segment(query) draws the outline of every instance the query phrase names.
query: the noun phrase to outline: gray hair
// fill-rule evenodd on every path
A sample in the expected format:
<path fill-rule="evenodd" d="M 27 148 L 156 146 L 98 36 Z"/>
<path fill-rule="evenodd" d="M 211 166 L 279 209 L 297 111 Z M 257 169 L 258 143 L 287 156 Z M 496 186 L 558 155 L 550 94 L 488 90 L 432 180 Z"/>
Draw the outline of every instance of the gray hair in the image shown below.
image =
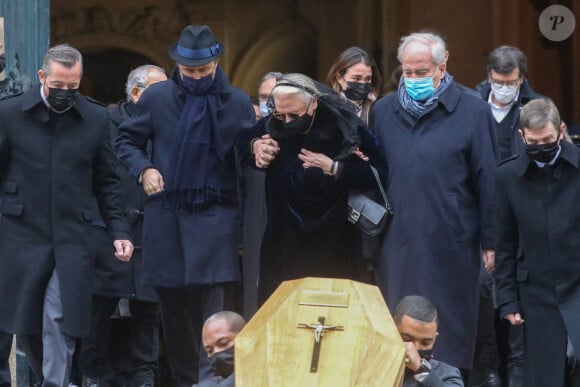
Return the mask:
<path fill-rule="evenodd" d="M 48 50 L 45 55 L 42 67 L 43 73 L 44 71 L 45 75 L 50 75 L 50 70 L 51 64 L 55 62 L 60 64 L 69 69 L 76 65 L 77 63 L 81 63 L 81 75 L 82 73 L 82 55 L 78 50 L 71 46 L 67 44 L 62 44 L 53 47 Z"/>
<path fill-rule="evenodd" d="M 165 74 L 165 70 L 158 66 L 147 64 L 138 67 L 131 71 L 128 76 L 126 84 L 126 92 L 127 98 L 130 102 L 132 99 L 131 94 L 134 87 L 143 88 L 143 89 L 147 87 L 148 78 L 150 71 L 158 71 L 161 73 Z"/>
<path fill-rule="evenodd" d="M 487 71 L 489 75 L 492 70 L 499 74 L 506 74 L 511 73 L 515 68 L 519 69 L 519 77 L 522 78 L 527 71 L 527 59 L 524 53 L 519 48 L 512 46 L 503 45 L 493 50 L 489 55 L 487 63 Z"/>
<path fill-rule="evenodd" d="M 279 95 L 298 94 L 306 104 L 308 103 L 312 97 L 321 95 L 321 93 L 316 86 L 313 80 L 304 74 L 298 73 L 288 73 L 279 78 L 277 83 L 271 93 L 272 98 Z"/>
<path fill-rule="evenodd" d="M 258 84 L 259 85 L 260 85 L 269 79 L 274 78 L 277 80 L 278 80 L 283 77 L 283 74 L 280 72 L 268 72 L 261 78 Z"/>
<path fill-rule="evenodd" d="M 401 64 L 402 62 L 402 55 L 404 50 L 411 44 L 420 44 L 425 46 L 430 49 L 434 64 L 438 66 L 446 62 L 446 53 L 447 51 L 445 42 L 442 37 L 436 34 L 428 32 L 420 32 L 418 33 L 413 33 L 407 36 L 401 38 L 397 53 L 397 58 Z"/>
<path fill-rule="evenodd" d="M 243 317 L 237 313 L 230 311 L 220 311 L 210 316 L 204 323 L 204 327 L 208 325 L 209 323 L 220 320 L 224 320 L 229 328 L 229 331 L 237 334 L 242 330 L 246 323 Z"/>
<path fill-rule="evenodd" d="M 520 111 L 520 127 L 524 130 L 535 130 L 545 128 L 548 123 L 552 123 L 556 131 L 560 132 L 561 119 L 557 108 L 552 100 L 545 98 L 530 100 Z"/>
<path fill-rule="evenodd" d="M 415 320 L 425 323 L 438 322 L 438 316 L 437 309 L 431 301 L 425 297 L 417 295 L 410 295 L 403 298 L 396 307 L 394 314 L 394 320 L 397 324 L 401 322 L 404 315 L 406 315 Z"/>

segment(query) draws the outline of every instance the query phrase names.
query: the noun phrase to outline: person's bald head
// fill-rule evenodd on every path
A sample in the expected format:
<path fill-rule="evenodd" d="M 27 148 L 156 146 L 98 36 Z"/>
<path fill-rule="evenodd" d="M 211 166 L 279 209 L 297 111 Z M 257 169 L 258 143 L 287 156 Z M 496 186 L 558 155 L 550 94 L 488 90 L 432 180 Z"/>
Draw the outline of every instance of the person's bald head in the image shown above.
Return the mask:
<path fill-rule="evenodd" d="M 214 314 L 207 319 L 203 325 L 202 336 L 203 345 L 209 357 L 211 357 L 216 353 L 218 353 L 233 347 L 235 338 L 245 325 L 246 323 L 243 317 L 237 313 L 229 311 L 222 311 Z"/>

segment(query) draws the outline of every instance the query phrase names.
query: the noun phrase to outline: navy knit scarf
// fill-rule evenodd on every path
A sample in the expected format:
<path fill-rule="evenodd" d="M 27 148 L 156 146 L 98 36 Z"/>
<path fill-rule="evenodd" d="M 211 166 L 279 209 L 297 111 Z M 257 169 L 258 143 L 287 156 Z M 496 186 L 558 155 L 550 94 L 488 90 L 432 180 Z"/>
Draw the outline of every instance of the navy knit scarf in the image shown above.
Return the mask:
<path fill-rule="evenodd" d="M 167 171 L 165 175 L 165 183 L 164 200 L 165 206 L 178 212 L 185 211 L 194 211 L 205 206 L 210 202 L 219 200 L 223 186 L 223 163 L 216 151 L 216 143 L 220 140 L 217 131 L 217 112 L 222 106 L 218 95 L 226 83 L 225 76 L 222 69 L 218 65 L 213 81 L 210 77 L 195 81 L 188 78 L 182 79 L 178 76 L 182 90 L 187 97 L 179 121 L 176 135 L 174 139 Z"/>
<path fill-rule="evenodd" d="M 435 91 L 433 95 L 424 102 L 419 102 L 412 99 L 406 91 L 404 79 L 401 76 L 398 89 L 398 95 L 400 104 L 410 115 L 416 119 L 428 110 L 439 98 L 444 91 L 451 85 L 453 78 L 450 74 L 446 72 L 439 86 Z"/>

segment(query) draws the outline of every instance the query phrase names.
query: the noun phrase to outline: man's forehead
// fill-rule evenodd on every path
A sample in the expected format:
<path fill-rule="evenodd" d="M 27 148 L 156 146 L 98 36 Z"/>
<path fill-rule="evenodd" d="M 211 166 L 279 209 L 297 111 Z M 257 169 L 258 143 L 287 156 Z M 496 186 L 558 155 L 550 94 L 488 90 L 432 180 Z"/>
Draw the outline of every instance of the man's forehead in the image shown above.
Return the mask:
<path fill-rule="evenodd" d="M 53 62 L 48 65 L 48 71 L 44 74 L 45 80 L 49 85 L 66 84 L 70 87 L 78 87 L 81 81 L 82 75 L 82 64 L 79 62 L 75 63 L 72 67 L 68 67 L 60 63 L 56 62 Z"/>
<path fill-rule="evenodd" d="M 547 122 L 545 126 L 537 128 L 529 129 L 531 128 L 524 128 L 524 132 L 531 135 L 540 136 L 550 134 L 557 132 L 558 132 L 558 129 L 554 126 L 552 122 Z"/>
<path fill-rule="evenodd" d="M 402 52 L 402 57 L 409 56 L 415 57 L 419 56 L 424 57 L 422 56 L 427 56 L 432 59 L 432 54 L 430 46 L 427 45 L 421 42 L 410 42 L 404 49 Z"/>
<path fill-rule="evenodd" d="M 213 67 L 215 62 L 213 61 L 203 65 L 195 66 L 184 66 L 186 65 L 178 64 L 184 69 L 190 71 L 201 70 Z"/>
<path fill-rule="evenodd" d="M 205 342 L 206 335 L 209 340 L 214 340 L 229 333 L 230 333 L 230 329 L 225 319 L 216 319 L 218 320 L 213 320 L 206 324 L 203 329 L 203 336 Z"/>
<path fill-rule="evenodd" d="M 80 62 L 76 62 L 73 66 L 67 66 L 61 63 L 54 61 L 53 61 L 48 64 L 48 69 L 50 73 L 50 74 L 57 73 L 81 73 L 82 67 Z"/>
<path fill-rule="evenodd" d="M 492 69 L 491 68 L 490 75 L 491 77 L 495 79 L 503 80 L 508 79 L 515 79 L 519 78 L 520 75 L 519 68 L 515 67 L 511 72 L 507 73 L 499 73 Z"/>
<path fill-rule="evenodd" d="M 269 94 L 275 85 L 276 83 L 276 79 L 275 77 L 271 77 L 262 82 L 259 87 L 259 93 L 264 94 Z"/>
<path fill-rule="evenodd" d="M 411 333 L 414 332 L 415 334 L 419 333 L 424 334 L 432 331 L 436 333 L 437 327 L 437 321 L 427 322 L 417 320 L 407 315 L 403 315 L 400 322 L 398 326 L 401 332 Z"/>

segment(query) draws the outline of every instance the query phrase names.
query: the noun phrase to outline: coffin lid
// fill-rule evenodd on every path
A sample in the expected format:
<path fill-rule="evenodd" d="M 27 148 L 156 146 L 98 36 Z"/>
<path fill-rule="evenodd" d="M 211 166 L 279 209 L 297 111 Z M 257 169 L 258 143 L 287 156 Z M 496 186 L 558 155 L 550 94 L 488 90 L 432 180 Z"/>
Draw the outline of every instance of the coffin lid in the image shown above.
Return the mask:
<path fill-rule="evenodd" d="M 405 348 L 392 318 L 378 287 L 346 279 L 308 277 L 301 279 L 283 282 L 236 337 L 235 346 L 236 387 L 253 386 L 377 386 L 386 387 L 403 385 Z M 325 317 L 325 325 L 341 325 L 345 330 L 328 330 L 322 336 L 317 372 L 310 371 L 314 342 L 314 329 L 297 328 L 300 323 L 316 324 L 319 317 Z"/>

